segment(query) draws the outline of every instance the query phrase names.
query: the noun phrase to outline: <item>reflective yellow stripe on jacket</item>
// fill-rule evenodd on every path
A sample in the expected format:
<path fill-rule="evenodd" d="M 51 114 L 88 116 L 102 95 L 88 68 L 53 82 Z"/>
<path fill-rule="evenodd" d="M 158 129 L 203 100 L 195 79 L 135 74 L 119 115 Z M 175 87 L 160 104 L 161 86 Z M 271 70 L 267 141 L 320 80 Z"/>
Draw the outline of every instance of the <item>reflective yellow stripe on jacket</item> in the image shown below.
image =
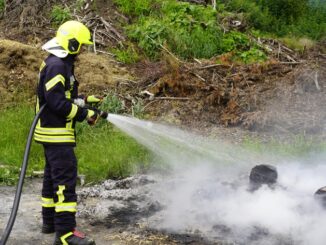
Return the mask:
<path fill-rule="evenodd" d="M 45 86 L 47 91 L 48 91 L 58 83 L 61 82 L 63 85 L 64 87 L 65 78 L 61 75 L 59 74 L 57 75 L 46 83 Z"/>
<path fill-rule="evenodd" d="M 41 127 L 40 123 L 38 123 L 35 129 L 34 138 L 35 140 L 40 142 L 57 143 L 62 143 L 60 142 L 69 143 L 75 143 L 75 137 L 74 130 L 71 126 L 71 122 L 67 122 L 65 128 L 49 128 Z"/>
<path fill-rule="evenodd" d="M 72 107 L 70 112 L 68 116 L 66 117 L 69 119 L 73 119 L 76 115 L 78 110 L 78 106 L 74 104 L 72 104 Z"/>
<path fill-rule="evenodd" d="M 71 120 L 67 120 L 65 128 L 54 128 L 42 127 L 41 125 L 41 121 L 39 118 L 34 134 L 34 139 L 39 142 L 50 143 L 75 143 L 75 135 L 74 130 L 72 127 L 72 122 Z M 73 119 L 76 115 L 78 110 L 78 106 L 72 104 L 72 108 L 70 113 L 67 117 L 67 119 Z M 39 102 L 37 98 L 36 109 L 37 112 L 39 109 Z"/>
<path fill-rule="evenodd" d="M 44 143 L 69 143 L 76 144 L 75 136 L 75 132 L 73 126 L 73 120 L 76 116 L 78 112 L 78 106 L 74 104 L 71 104 L 71 109 L 69 113 L 66 117 L 65 125 L 63 125 L 59 128 L 55 127 L 42 127 L 41 118 L 38 121 L 37 125 L 35 129 L 34 138 L 37 142 Z M 56 85 L 59 83 L 65 84 L 65 79 L 60 73 L 50 80 L 45 84 L 45 89 L 48 91 L 52 89 Z M 69 91 L 65 91 L 65 96 L 68 100 L 71 98 L 71 91 L 67 90 Z M 36 108 L 36 112 L 40 111 L 39 110 L 40 106 L 39 98 L 37 98 Z M 43 70 L 46 65 L 42 63 L 40 70 Z"/>

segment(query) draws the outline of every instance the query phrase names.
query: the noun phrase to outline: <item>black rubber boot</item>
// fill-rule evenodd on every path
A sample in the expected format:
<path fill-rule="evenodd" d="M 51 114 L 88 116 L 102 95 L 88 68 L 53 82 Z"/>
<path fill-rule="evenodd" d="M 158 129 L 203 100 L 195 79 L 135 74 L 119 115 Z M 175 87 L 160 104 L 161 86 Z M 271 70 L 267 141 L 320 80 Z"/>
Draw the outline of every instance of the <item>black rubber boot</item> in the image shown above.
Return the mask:
<path fill-rule="evenodd" d="M 43 223 L 41 232 L 44 234 L 50 234 L 55 232 L 55 230 L 54 225 L 50 225 L 44 224 Z"/>
<path fill-rule="evenodd" d="M 54 245 L 61 245 L 65 244 L 70 245 L 96 245 L 95 241 L 92 239 L 85 236 L 86 235 L 76 230 L 73 231 L 62 235 L 61 236 L 57 234 L 55 238 Z"/>

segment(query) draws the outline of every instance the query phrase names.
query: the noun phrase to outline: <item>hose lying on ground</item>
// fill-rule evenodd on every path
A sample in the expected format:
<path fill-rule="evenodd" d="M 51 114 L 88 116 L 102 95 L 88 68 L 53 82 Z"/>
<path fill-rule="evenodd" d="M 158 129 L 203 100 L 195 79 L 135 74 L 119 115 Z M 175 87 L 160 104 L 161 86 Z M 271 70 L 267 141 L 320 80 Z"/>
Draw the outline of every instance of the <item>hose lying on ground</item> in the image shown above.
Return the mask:
<path fill-rule="evenodd" d="M 3 235 L 2 236 L 0 241 L 0 245 L 5 245 L 8 239 L 15 221 L 19 205 L 22 192 L 22 189 L 28 164 L 30 149 L 32 141 L 32 139 L 36 125 L 39 118 L 46 105 L 47 104 L 44 104 L 35 116 L 31 126 L 30 129 L 25 149 L 24 156 L 22 164 L 21 169 L 19 180 L 17 187 L 13 204 L 13 208 L 12 208 L 10 217 Z"/>

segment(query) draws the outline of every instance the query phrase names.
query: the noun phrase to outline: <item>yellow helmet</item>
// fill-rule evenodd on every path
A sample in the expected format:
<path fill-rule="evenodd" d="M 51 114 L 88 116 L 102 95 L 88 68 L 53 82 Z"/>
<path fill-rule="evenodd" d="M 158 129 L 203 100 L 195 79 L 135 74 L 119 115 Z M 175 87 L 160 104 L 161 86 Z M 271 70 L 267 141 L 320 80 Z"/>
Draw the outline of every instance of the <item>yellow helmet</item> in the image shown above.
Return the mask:
<path fill-rule="evenodd" d="M 47 51 L 61 58 L 65 57 L 69 54 L 78 54 L 82 45 L 85 44 L 89 45 L 93 44 L 91 34 L 89 30 L 85 25 L 80 22 L 76 21 L 67 21 L 60 26 L 56 34 L 56 37 L 51 40 L 45 44 L 42 48 Z"/>
<path fill-rule="evenodd" d="M 81 45 L 84 44 L 89 44 L 87 45 L 93 44 L 92 40 L 91 39 L 91 34 L 88 28 L 83 24 L 77 21 L 68 21 L 66 22 L 60 26 L 57 32 L 56 37 L 58 44 L 64 48 L 70 54 L 77 54 L 80 50 Z"/>

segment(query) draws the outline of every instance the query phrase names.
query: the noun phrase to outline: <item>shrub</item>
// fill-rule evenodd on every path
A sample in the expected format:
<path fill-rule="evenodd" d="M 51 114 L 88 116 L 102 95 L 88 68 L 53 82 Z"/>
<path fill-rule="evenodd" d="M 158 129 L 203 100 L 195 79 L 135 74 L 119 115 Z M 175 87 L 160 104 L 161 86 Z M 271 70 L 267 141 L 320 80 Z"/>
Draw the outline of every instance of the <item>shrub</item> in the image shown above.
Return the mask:
<path fill-rule="evenodd" d="M 304 13 L 308 10 L 308 0 L 264 0 L 259 2 L 262 8 L 268 8 L 269 12 L 273 16 L 277 18 L 277 19 L 281 19 L 284 23 L 288 24 L 292 24 L 293 23 L 302 17 Z"/>
<path fill-rule="evenodd" d="M 154 0 L 132 0 L 134 1 L 126 0 L 114 0 L 114 1 L 119 7 L 122 13 L 132 16 L 148 15 L 151 12 L 152 6 L 156 1 Z"/>
<path fill-rule="evenodd" d="M 266 61 L 267 59 L 267 57 L 265 53 L 257 48 L 253 47 L 246 51 L 242 52 L 238 54 L 239 59 L 246 64 L 250 64 L 260 62 Z"/>
<path fill-rule="evenodd" d="M 62 5 L 54 5 L 51 12 L 51 17 L 52 21 L 54 24 L 59 25 L 68 20 L 71 19 L 71 13 L 69 8 L 61 6 Z"/>
<path fill-rule="evenodd" d="M 225 34 L 222 39 L 221 48 L 222 52 L 229 52 L 234 50 L 237 49 L 241 50 L 246 49 L 250 46 L 250 41 L 248 37 L 244 34 L 239 32 L 232 31 L 230 32 Z"/>
<path fill-rule="evenodd" d="M 135 48 L 131 45 L 130 44 L 127 48 L 123 49 L 114 49 L 113 48 L 112 53 L 116 55 L 116 59 L 120 62 L 127 64 L 129 64 L 136 63 L 140 58 Z"/>
<path fill-rule="evenodd" d="M 280 36 L 293 35 L 298 37 L 307 36 L 313 39 L 322 39 L 326 33 L 326 2 L 315 0 L 310 1 L 306 0 L 221 0 L 226 10 L 244 13 L 251 27 L 253 27 L 264 32 L 274 33 Z"/>
<path fill-rule="evenodd" d="M 218 12 L 209 7 L 198 5 L 194 5 L 187 2 L 168 0 L 149 0 L 141 1 L 115 0 L 122 11 L 133 15 L 133 24 L 127 27 L 127 34 L 132 41 L 137 42 L 138 45 L 147 56 L 153 59 L 159 58 L 162 50 L 167 49 L 178 56 L 185 59 L 198 58 L 207 58 L 227 52 L 234 51 L 234 54 L 246 52 L 243 57 L 258 55 L 257 58 L 266 55 L 260 49 L 251 42 L 247 35 L 236 32 L 222 33 L 218 21 L 229 13 L 220 11 L 230 11 L 242 13 L 248 22 L 250 29 L 258 30 L 265 35 L 279 36 L 279 37 L 291 35 L 297 37 L 307 36 L 314 40 L 325 38 L 326 28 L 326 4 L 315 0 L 314 4 L 308 7 L 307 0 L 222 0 L 218 3 Z M 129 58 L 125 51 L 120 50 L 116 52 L 117 57 L 123 62 L 129 62 Z M 250 51 L 250 47 L 256 48 Z"/>
<path fill-rule="evenodd" d="M 102 103 L 101 104 L 100 109 L 107 112 L 111 113 L 115 113 L 116 114 L 122 112 L 124 108 L 124 104 L 123 103 L 116 95 L 112 94 L 108 94 L 104 99 Z"/>
<path fill-rule="evenodd" d="M 144 117 L 144 108 L 143 101 L 141 99 L 137 99 L 132 102 L 132 115 L 133 117 L 142 118 Z"/>
<path fill-rule="evenodd" d="M 128 28 L 128 34 L 131 39 L 138 42 L 139 47 L 143 49 L 147 56 L 153 58 L 157 58 L 163 44 L 167 37 L 166 26 L 163 25 L 162 21 L 154 18 L 142 18 L 136 23 L 132 25 Z"/>
<path fill-rule="evenodd" d="M 222 34 L 217 24 L 216 12 L 210 8 L 206 8 L 203 6 L 192 5 L 188 3 L 182 3 L 174 1 L 162 1 L 159 14 L 156 13 L 150 16 L 141 16 L 133 25 L 128 28 L 128 34 L 133 40 L 138 42 L 139 46 L 143 49 L 146 55 L 154 59 L 158 57 L 163 46 L 164 46 L 176 54 L 184 58 L 190 58 L 194 57 L 199 58 L 208 58 L 220 52 L 220 42 Z"/>

